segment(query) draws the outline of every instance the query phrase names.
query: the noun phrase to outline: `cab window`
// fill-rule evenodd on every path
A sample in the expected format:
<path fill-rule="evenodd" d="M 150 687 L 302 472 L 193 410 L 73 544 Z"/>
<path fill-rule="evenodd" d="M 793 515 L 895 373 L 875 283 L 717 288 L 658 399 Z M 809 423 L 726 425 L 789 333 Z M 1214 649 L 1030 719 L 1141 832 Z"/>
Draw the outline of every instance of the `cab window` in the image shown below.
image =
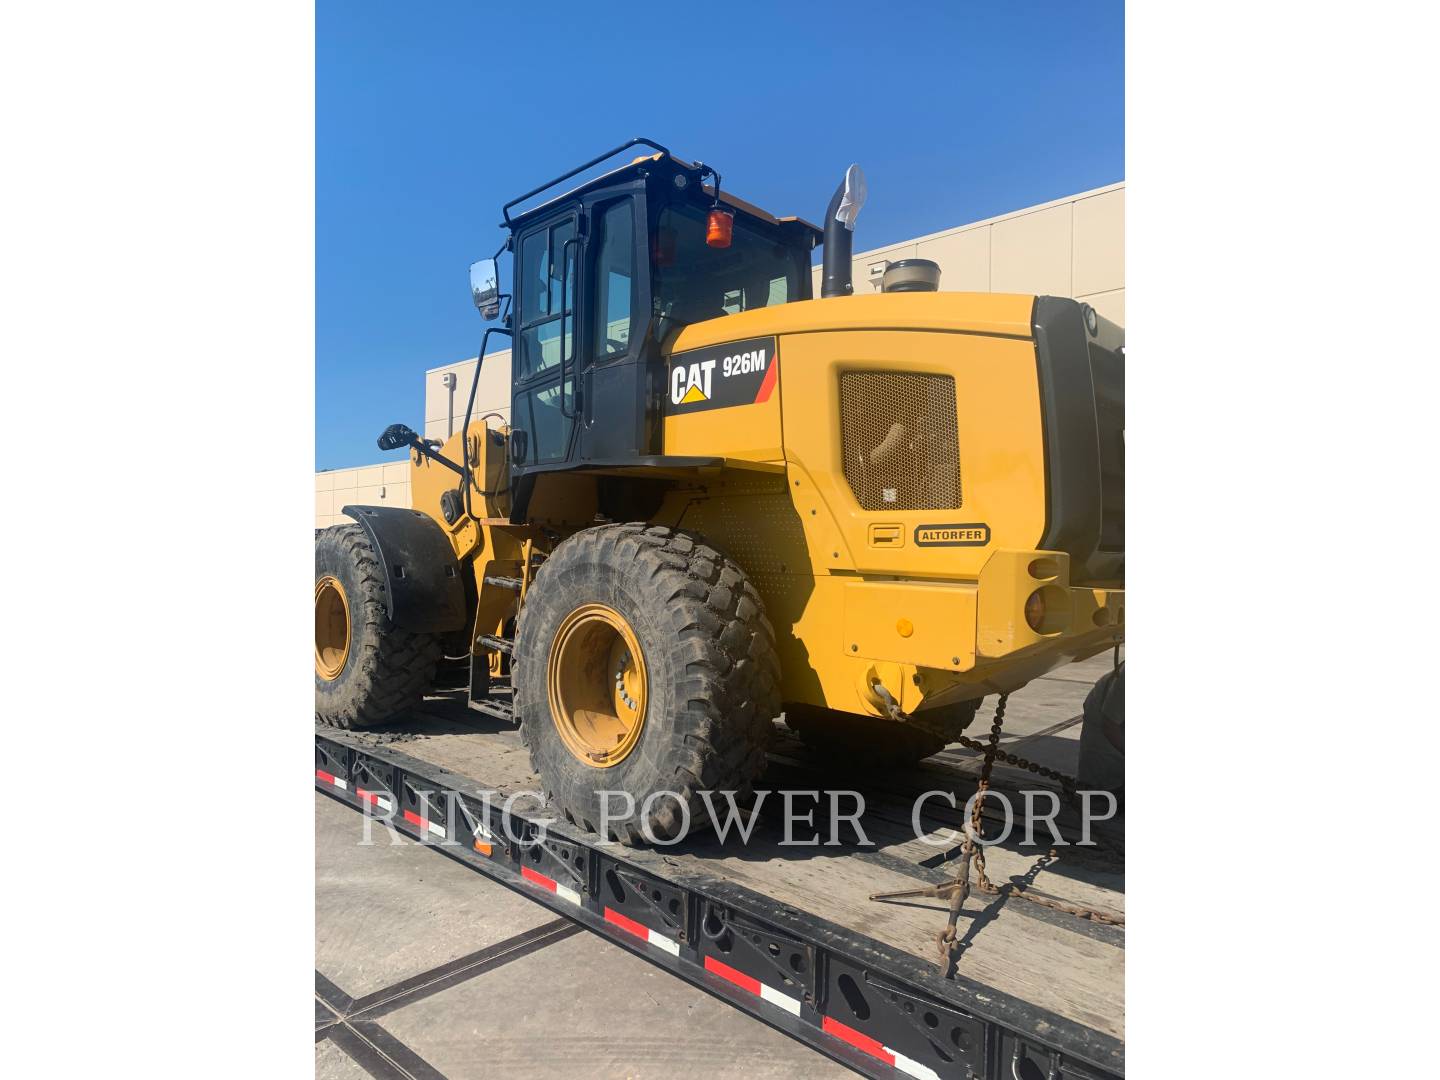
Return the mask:
<path fill-rule="evenodd" d="M 686 324 L 797 300 L 802 297 L 802 276 L 809 273 L 808 262 L 794 245 L 782 242 L 770 231 L 736 216 L 730 247 L 721 249 L 706 245 L 706 209 L 683 203 L 666 206 L 659 215 L 653 250 L 656 313 Z"/>
<path fill-rule="evenodd" d="M 573 316 L 575 305 L 575 245 L 565 246 L 575 235 L 574 219 L 568 219 L 527 234 L 521 241 L 519 263 L 520 329 L 516 342 L 517 378 L 526 378 L 557 368 L 560 363 L 563 345 L 567 353 L 572 350 Z M 559 311 L 564 291 L 566 312 Z"/>
<path fill-rule="evenodd" d="M 545 464 L 564 460 L 568 451 L 569 424 L 561 409 L 561 385 L 555 382 L 518 393 L 515 397 L 513 423 L 529 433 L 531 442 L 527 453 L 528 463 Z"/>
<path fill-rule="evenodd" d="M 628 352 L 631 335 L 635 285 L 634 258 L 635 244 L 632 200 L 626 199 L 610 205 L 597 216 L 598 244 L 594 277 L 596 292 L 593 350 L 595 361 L 601 361 Z"/>

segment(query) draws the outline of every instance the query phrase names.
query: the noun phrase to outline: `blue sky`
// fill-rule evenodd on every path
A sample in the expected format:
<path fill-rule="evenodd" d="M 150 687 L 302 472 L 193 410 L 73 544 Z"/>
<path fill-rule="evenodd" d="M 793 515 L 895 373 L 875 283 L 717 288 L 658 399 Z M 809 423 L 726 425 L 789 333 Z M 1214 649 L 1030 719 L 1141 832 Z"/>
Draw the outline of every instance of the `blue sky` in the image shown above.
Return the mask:
<path fill-rule="evenodd" d="M 1028 3 L 752 3 L 705 4 L 552 2 L 526 5 L 437 0 L 420 5 L 369 0 L 317 0 L 316 468 L 336 468 L 400 457 L 378 451 L 374 439 L 389 422 L 423 428 L 423 370 L 475 355 L 484 326 L 468 298 L 467 265 L 500 246 L 499 209 L 506 200 L 632 136 L 645 135 L 721 170 L 727 189 L 767 209 L 819 221 L 831 192 L 850 161 L 865 168 L 870 193 L 853 242 L 860 251 L 1120 180 L 1123 173 L 1123 5 L 1118 2 Z"/>

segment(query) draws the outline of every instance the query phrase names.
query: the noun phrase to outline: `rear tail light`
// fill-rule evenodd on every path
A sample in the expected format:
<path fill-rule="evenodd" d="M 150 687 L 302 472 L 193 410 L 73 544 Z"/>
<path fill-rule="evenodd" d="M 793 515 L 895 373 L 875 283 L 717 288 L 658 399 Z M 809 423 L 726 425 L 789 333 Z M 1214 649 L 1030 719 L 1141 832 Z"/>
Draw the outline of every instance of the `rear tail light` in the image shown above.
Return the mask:
<path fill-rule="evenodd" d="M 1041 633 L 1045 624 L 1046 606 L 1043 589 L 1038 589 L 1031 593 L 1025 604 L 1024 611 L 1026 622 L 1035 633 Z"/>
<path fill-rule="evenodd" d="M 1073 614 L 1070 595 L 1066 590 L 1054 585 L 1045 585 L 1031 592 L 1024 605 L 1024 616 L 1027 624 L 1035 634 L 1051 635 L 1063 632 L 1069 627 Z"/>

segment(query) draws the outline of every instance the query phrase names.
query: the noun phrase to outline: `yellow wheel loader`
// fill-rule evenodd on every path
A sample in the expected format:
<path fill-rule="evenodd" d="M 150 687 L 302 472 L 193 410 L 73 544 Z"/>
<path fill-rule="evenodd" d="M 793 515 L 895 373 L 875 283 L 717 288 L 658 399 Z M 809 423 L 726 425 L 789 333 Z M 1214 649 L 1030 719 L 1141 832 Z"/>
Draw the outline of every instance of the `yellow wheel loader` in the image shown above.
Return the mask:
<path fill-rule="evenodd" d="M 985 694 L 1008 693 L 1055 666 L 1113 648 L 1123 637 L 1123 332 L 1073 299 L 938 291 L 938 268 L 919 259 L 892 264 L 877 294 L 851 295 L 851 237 L 865 182 L 853 165 L 832 197 L 821 229 L 796 218 L 778 218 L 723 191 L 718 171 L 637 138 L 506 204 L 502 248 L 472 268 L 473 298 L 488 321 L 462 429 L 441 444 L 395 424 L 379 438 L 381 449 L 409 449 L 413 509 L 345 506 L 354 523 L 321 531 L 316 540 L 316 711 L 319 722 L 347 728 L 384 723 L 418 703 L 443 657 L 465 658 L 472 708 L 519 727 L 549 798 L 574 823 L 597 830 L 605 791 L 634 799 L 635 815 L 606 830 L 623 842 L 673 835 L 702 790 L 748 791 L 780 715 L 813 748 L 873 765 L 923 759 L 959 735 Z M 493 333 L 512 338 L 509 421 L 474 417 L 475 387 Z M 536 204 L 536 197 L 635 147 L 642 156 Z M 822 297 L 812 298 L 811 251 L 823 243 Z M 511 290 L 501 292 L 500 262 L 509 253 Z"/>

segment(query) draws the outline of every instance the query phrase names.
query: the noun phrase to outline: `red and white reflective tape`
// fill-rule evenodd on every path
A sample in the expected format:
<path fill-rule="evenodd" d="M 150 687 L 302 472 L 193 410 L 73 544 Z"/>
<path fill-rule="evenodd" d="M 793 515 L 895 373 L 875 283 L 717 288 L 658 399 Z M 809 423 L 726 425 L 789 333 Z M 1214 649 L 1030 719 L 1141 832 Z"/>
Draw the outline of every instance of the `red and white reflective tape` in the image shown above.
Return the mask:
<path fill-rule="evenodd" d="M 521 873 L 524 878 L 542 887 L 577 906 L 582 906 L 582 898 L 578 892 L 526 866 L 521 866 Z"/>
<path fill-rule="evenodd" d="M 411 811 L 407 810 L 403 812 L 404 820 L 418 828 L 423 833 L 427 831 L 433 833 L 443 839 L 446 838 L 446 831 L 442 826 L 425 818 Z"/>
<path fill-rule="evenodd" d="M 393 805 L 388 797 L 376 794 L 357 787 L 356 790 L 356 795 L 364 801 L 379 808 L 384 811 L 388 812 L 392 810 Z"/>
<path fill-rule="evenodd" d="M 940 1080 L 936 1071 L 899 1053 L 841 1022 L 827 1016 L 822 1018 L 822 1026 L 824 1031 L 909 1075 L 922 1080 Z"/>
<path fill-rule="evenodd" d="M 785 994 L 709 956 L 703 959 L 705 969 L 750 992 L 798 1017 L 801 1009 L 801 1000 Z"/>
<path fill-rule="evenodd" d="M 919 1080 L 940 1080 L 939 1075 L 932 1069 L 901 1054 L 854 1029 L 829 1017 L 822 1017 L 823 1030 L 891 1066 Z M 710 956 L 704 958 L 705 969 L 799 1017 L 801 1001 L 777 990 L 744 973 L 737 970 Z M 607 907 L 606 918 L 612 917 Z"/>
<path fill-rule="evenodd" d="M 635 936 L 677 957 L 681 954 L 679 941 L 668 937 L 638 922 L 607 906 L 603 909 L 605 919 Z"/>
<path fill-rule="evenodd" d="M 316 769 L 316 775 L 317 779 L 332 785 L 342 792 L 348 790 L 348 786 L 346 781 L 338 778 L 322 770 Z"/>

